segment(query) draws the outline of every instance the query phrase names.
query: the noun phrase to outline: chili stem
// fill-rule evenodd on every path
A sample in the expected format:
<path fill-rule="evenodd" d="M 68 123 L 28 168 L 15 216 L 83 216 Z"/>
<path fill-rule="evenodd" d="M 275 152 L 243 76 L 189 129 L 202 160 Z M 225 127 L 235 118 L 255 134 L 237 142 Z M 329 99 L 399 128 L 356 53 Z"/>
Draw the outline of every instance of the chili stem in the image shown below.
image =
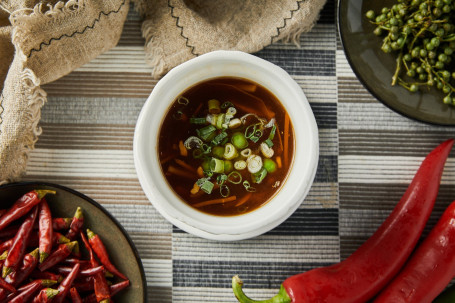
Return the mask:
<path fill-rule="evenodd" d="M 394 74 L 392 78 L 392 82 L 391 84 L 393 87 L 396 83 L 398 79 L 399 74 L 401 70 L 401 67 L 403 55 L 403 51 L 402 50 L 399 54 L 398 58 L 396 60 L 396 69 Z"/>
<path fill-rule="evenodd" d="M 281 286 L 279 291 L 277 295 L 270 299 L 258 301 L 257 300 L 253 300 L 246 296 L 242 289 L 243 283 L 243 282 L 237 275 L 232 278 L 232 285 L 233 291 L 236 297 L 240 303 L 290 303 L 291 299 L 287 293 L 283 286 Z"/>

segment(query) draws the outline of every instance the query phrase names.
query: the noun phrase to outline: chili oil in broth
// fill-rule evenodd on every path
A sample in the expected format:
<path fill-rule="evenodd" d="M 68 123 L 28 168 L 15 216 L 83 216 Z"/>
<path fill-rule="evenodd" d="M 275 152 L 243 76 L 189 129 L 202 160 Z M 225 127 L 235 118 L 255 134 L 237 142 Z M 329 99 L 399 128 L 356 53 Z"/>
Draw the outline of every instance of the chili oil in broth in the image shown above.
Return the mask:
<path fill-rule="evenodd" d="M 162 171 L 169 185 L 185 203 L 202 212 L 220 216 L 234 216 L 253 211 L 268 202 L 283 185 L 291 165 L 294 152 L 294 131 L 288 115 L 278 99 L 264 87 L 248 80 L 239 78 L 223 77 L 204 81 L 193 86 L 182 93 L 172 104 L 163 120 L 158 141 L 158 151 Z M 257 117 L 262 118 L 262 125 L 269 123 L 262 130 L 262 135 L 257 141 L 260 132 L 248 139 L 248 147 L 253 154 L 260 155 L 264 166 L 267 161 L 269 168 L 264 179 L 258 184 L 252 180 L 253 174 L 246 169 L 240 170 L 232 169 L 232 165 L 238 161 L 247 159 L 241 155 L 243 148 L 236 148 L 238 156 L 228 161 L 218 153 L 218 156 L 214 155 L 216 149 L 212 141 L 214 137 L 224 131 L 230 134 L 218 145 L 225 148 L 226 144 L 231 142 L 232 132 L 245 133 L 247 126 L 259 123 Z M 217 128 L 206 141 L 201 140 L 205 148 L 193 143 L 190 150 L 182 146 L 189 137 L 198 137 L 197 130 L 205 127 L 211 129 L 209 121 L 201 124 L 204 119 L 192 119 L 196 118 L 205 118 L 209 115 L 208 100 L 219 100 L 220 113 L 211 115 L 212 117 L 227 112 L 228 107 L 235 107 L 236 113 L 230 120 L 243 117 L 244 124 L 236 128 Z M 261 152 L 260 144 L 271 138 L 273 155 L 268 161 Z M 225 173 L 214 173 L 210 170 L 221 162 L 212 159 L 215 158 L 225 162 Z M 204 180 L 214 184 L 210 194 L 202 190 Z M 233 171 L 237 171 L 243 180 L 238 184 L 231 183 L 240 181 L 237 173 L 229 174 Z M 273 121 L 275 125 L 274 135 L 271 135 Z M 250 127 L 248 136 L 255 128 Z M 223 180 L 229 175 L 230 180 Z M 194 186 L 199 179 L 199 186 Z M 275 163 L 275 171 L 272 170 Z M 226 177 L 218 177 L 224 174 Z M 251 140 L 256 139 L 256 143 Z"/>

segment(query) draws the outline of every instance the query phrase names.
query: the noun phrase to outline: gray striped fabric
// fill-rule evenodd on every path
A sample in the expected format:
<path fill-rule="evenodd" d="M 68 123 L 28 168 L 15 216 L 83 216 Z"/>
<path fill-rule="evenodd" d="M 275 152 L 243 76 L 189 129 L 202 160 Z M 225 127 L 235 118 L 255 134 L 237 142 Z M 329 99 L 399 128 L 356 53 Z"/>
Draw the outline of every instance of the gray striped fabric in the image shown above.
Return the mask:
<path fill-rule="evenodd" d="M 30 157 L 25 179 L 58 183 L 76 189 L 99 202 L 118 219 L 130 234 L 139 251 L 146 272 L 149 302 L 237 302 L 230 288 L 231 276 L 238 273 L 244 281 L 247 294 L 258 299 L 270 297 L 276 293 L 281 282 L 288 276 L 320 266 L 331 264 L 349 256 L 381 223 L 401 196 L 424 156 L 439 143 L 455 135 L 455 129 L 431 126 L 412 121 L 393 112 L 374 99 L 362 86 L 350 69 L 339 42 L 335 18 L 336 4 L 331 0 L 324 8 L 319 21 L 312 31 L 301 37 L 301 47 L 277 43 L 255 54 L 285 68 L 299 84 L 309 100 L 318 124 L 320 139 L 320 161 L 315 181 L 308 196 L 297 211 L 283 224 L 266 234 L 250 240 L 222 243 L 201 239 L 181 231 L 167 222 L 151 205 L 141 190 L 133 164 L 132 143 L 135 123 L 144 102 L 157 82 L 150 77 L 150 68 L 145 65 L 139 18 L 131 9 L 118 46 L 63 78 L 44 87 L 48 94 L 48 103 L 43 107 L 41 125 L 44 131 Z M 455 197 L 455 152 L 452 152 L 446 166 L 436 208 L 425 233 L 445 208 Z"/>

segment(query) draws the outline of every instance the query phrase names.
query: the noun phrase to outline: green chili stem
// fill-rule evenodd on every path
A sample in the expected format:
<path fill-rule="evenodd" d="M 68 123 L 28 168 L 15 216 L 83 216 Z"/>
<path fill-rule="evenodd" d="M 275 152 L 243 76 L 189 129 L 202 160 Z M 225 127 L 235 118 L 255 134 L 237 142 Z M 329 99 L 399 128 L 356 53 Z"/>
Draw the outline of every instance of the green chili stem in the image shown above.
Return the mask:
<path fill-rule="evenodd" d="M 236 297 L 240 303 L 290 303 L 291 299 L 287 293 L 283 286 L 281 286 L 279 291 L 277 295 L 270 299 L 258 301 L 257 300 L 253 300 L 246 296 L 242 289 L 243 283 L 241 279 L 240 279 L 237 275 L 232 278 L 232 288 L 234 293 Z"/>
<path fill-rule="evenodd" d="M 403 51 L 400 51 L 398 58 L 396 60 L 397 63 L 395 72 L 392 78 L 392 82 L 391 84 L 393 87 L 396 83 L 401 69 L 402 60 L 403 56 Z"/>
<path fill-rule="evenodd" d="M 41 199 L 48 194 L 56 194 L 56 191 L 52 190 L 36 190 L 38 197 L 38 199 Z"/>

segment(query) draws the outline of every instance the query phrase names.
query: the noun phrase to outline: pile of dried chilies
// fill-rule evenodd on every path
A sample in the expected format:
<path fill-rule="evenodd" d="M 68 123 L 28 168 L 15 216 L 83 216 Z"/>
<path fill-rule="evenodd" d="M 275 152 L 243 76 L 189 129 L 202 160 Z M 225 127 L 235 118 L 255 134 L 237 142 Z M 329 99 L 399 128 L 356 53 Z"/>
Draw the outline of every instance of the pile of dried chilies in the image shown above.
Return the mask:
<path fill-rule="evenodd" d="M 371 300 L 376 303 L 385 302 L 408 302 L 431 303 L 444 289 L 455 275 L 455 201 L 448 207 L 436 225 L 422 243 L 416 246 L 432 210 L 437 196 L 445 162 L 455 141 L 451 139 L 444 142 L 434 149 L 424 160 L 405 193 L 390 215 L 372 236 L 349 257 L 341 262 L 327 267 L 318 268 L 290 277 L 284 281 L 278 294 L 269 300 L 255 301 L 246 296 L 242 289 L 242 282 L 238 276 L 234 276 L 232 280 L 233 292 L 241 303 L 281 303 L 342 302 L 359 303 Z M 455 295 L 449 293 L 445 298 Z M 441 298 L 441 302 L 446 302 Z"/>
<path fill-rule="evenodd" d="M 129 279 L 113 265 L 102 241 L 98 235 L 87 228 L 86 235 L 83 230 L 84 220 L 82 209 L 78 207 L 73 218 L 53 218 L 45 196 L 57 192 L 48 190 L 33 190 L 20 197 L 9 209 L 0 209 L 0 266 L 1 270 L 0 285 L 0 303 L 7 302 L 17 303 L 30 302 L 36 303 L 47 302 L 82 302 L 86 303 L 95 302 L 109 303 L 114 295 L 129 286 Z M 89 260 L 83 259 L 79 243 L 80 239 L 89 255 Z M 113 284 L 110 279 L 116 276 L 122 280 Z"/>

